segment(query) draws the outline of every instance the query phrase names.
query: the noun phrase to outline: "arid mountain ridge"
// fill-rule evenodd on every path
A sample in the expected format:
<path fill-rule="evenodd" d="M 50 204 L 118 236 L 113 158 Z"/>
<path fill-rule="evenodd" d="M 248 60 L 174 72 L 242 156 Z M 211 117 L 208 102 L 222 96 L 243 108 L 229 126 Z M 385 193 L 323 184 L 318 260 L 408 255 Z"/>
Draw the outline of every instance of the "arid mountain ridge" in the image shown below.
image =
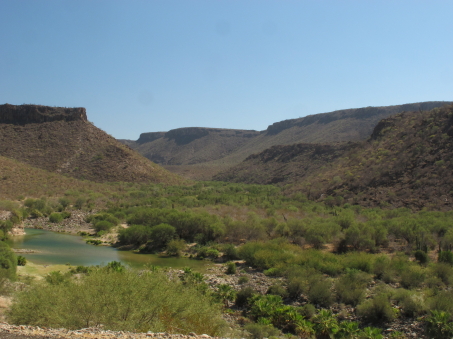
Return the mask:
<path fill-rule="evenodd" d="M 180 173 L 186 171 L 189 178 L 196 171 L 198 175 L 223 181 L 262 184 L 278 184 L 289 194 L 301 193 L 314 200 L 333 199 L 334 203 L 345 202 L 367 206 L 384 206 L 439 209 L 449 209 L 453 196 L 452 166 L 449 159 L 453 156 L 453 106 L 441 101 L 407 105 L 339 111 L 273 124 L 264 132 L 210 128 L 181 128 L 166 132 L 145 133 L 134 143 L 135 147 L 160 146 L 163 152 L 149 156 L 167 163 L 166 167 Z M 16 181 L 31 182 L 26 175 L 37 168 L 59 175 L 98 182 L 146 182 L 176 184 L 185 182 L 180 177 L 163 169 L 91 124 L 83 108 L 63 108 L 32 105 L 13 106 L 0 104 L 0 163 L 0 177 L 12 192 Z M 379 121 L 365 139 L 355 141 L 322 143 L 309 142 L 285 144 L 295 135 L 304 136 L 300 128 L 307 128 L 307 136 L 311 130 L 323 130 L 324 140 L 339 138 L 331 130 L 348 131 L 348 125 L 356 126 L 358 120 L 367 122 L 360 124 L 366 127 L 369 119 L 403 109 L 401 113 L 393 114 Z M 352 139 L 363 132 L 351 130 L 348 134 Z M 52 176 L 69 187 L 74 184 Z M 43 171 L 35 178 L 47 176 Z M 271 145 L 279 140 L 283 144 Z M 250 151 L 265 148 L 259 152 Z"/>
<path fill-rule="evenodd" d="M 252 154 L 256 154 L 277 145 L 290 145 L 298 143 L 324 143 L 356 141 L 364 140 L 368 138 L 379 121 L 392 115 L 407 111 L 421 111 L 428 110 L 448 104 L 450 102 L 434 101 L 400 105 L 339 110 L 334 112 L 311 115 L 302 118 L 285 120 L 273 124 L 263 131 L 225 129 L 196 127 L 180 128 L 166 132 L 158 132 L 142 133 L 137 141 L 125 140 L 120 140 L 149 159 L 163 166 L 173 172 L 191 179 L 202 180 L 210 180 L 218 173 L 240 163 Z"/>
<path fill-rule="evenodd" d="M 0 155 L 50 172 L 61 174 L 79 179 L 85 179 L 97 182 L 111 182 L 124 181 L 129 182 L 182 183 L 183 179 L 167 171 L 135 152 L 89 122 L 84 108 L 72 108 L 52 107 L 36 105 L 23 105 L 17 106 L 6 104 L 0 106 Z"/>
<path fill-rule="evenodd" d="M 344 203 L 358 204 L 369 207 L 406 207 L 418 210 L 423 208 L 443 210 L 451 210 L 453 203 L 453 155 L 453 104 L 428 111 L 416 111 L 400 113 L 382 120 L 377 124 L 368 140 L 331 145 L 298 144 L 286 146 L 275 146 L 260 153 L 249 156 L 245 161 L 215 176 L 215 180 L 261 184 L 277 184 L 284 187 L 288 194 L 302 193 L 310 199 L 319 200 L 329 199 L 331 204 Z"/>

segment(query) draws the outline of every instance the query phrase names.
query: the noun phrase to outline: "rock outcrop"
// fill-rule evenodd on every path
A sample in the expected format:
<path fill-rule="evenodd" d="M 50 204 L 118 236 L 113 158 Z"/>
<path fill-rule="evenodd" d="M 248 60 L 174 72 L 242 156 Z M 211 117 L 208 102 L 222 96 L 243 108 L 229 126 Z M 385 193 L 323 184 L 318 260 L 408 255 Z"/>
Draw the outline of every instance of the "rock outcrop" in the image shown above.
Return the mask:
<path fill-rule="evenodd" d="M 34 123 L 40 123 L 58 121 L 82 121 L 87 122 L 86 108 L 73 108 L 53 107 L 38 105 L 23 105 L 17 106 L 15 105 L 5 104 L 0 106 L 0 124 L 7 124 L 22 125 Z"/>

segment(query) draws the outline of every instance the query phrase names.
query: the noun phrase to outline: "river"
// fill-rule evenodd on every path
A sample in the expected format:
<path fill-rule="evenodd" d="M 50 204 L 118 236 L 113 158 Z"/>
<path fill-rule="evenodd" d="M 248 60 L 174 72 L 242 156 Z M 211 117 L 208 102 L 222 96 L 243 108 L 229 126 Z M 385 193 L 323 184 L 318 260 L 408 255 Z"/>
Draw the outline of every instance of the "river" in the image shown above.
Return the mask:
<path fill-rule="evenodd" d="M 43 265 L 64 264 L 89 266 L 94 265 L 104 265 L 112 261 L 119 261 L 126 265 L 134 268 L 138 268 L 148 264 L 159 266 L 179 268 L 186 267 L 190 267 L 194 269 L 201 270 L 207 266 L 208 262 L 183 258 L 162 258 L 153 254 L 140 254 L 129 251 L 123 251 L 107 246 L 96 246 L 86 244 L 83 238 L 79 236 L 37 229 L 25 229 L 26 235 L 22 236 L 14 236 L 9 242 L 10 246 L 15 249 L 27 249 L 37 251 L 34 253 L 19 253 L 33 263 Z"/>

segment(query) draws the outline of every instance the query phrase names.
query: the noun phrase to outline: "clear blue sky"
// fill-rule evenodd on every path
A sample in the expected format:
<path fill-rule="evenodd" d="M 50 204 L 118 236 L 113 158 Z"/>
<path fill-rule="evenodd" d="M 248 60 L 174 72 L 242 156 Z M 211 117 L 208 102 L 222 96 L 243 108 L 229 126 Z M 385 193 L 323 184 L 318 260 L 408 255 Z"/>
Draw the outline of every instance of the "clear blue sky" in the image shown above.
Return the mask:
<path fill-rule="evenodd" d="M 254 0 L 135 0 L 131 1 L 101 0 L 0 0 L 0 103 L 20 104 L 29 103 L 55 106 L 86 107 L 89 120 L 116 138 L 137 139 L 140 133 L 195 126 L 262 130 L 274 122 L 339 109 L 391 105 L 434 100 L 453 100 L 453 1 L 383 0 L 326 1 Z"/>

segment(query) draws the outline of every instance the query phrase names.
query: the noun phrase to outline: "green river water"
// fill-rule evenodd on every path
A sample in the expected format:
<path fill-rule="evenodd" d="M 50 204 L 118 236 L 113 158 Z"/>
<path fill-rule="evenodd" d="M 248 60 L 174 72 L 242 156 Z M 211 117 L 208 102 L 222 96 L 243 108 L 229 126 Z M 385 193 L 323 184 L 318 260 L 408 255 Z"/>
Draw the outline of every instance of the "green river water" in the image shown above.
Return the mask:
<path fill-rule="evenodd" d="M 95 265 L 104 265 L 112 261 L 119 261 L 131 267 L 138 268 L 148 264 L 175 268 L 190 267 L 194 269 L 201 270 L 207 266 L 209 262 L 184 258 L 161 258 L 156 255 L 150 254 L 140 254 L 129 251 L 121 251 L 111 247 L 89 245 L 79 236 L 36 229 L 25 229 L 27 235 L 21 236 L 13 236 L 9 243 L 11 247 L 17 249 L 28 249 L 38 251 L 35 253 L 19 253 L 33 263 L 44 265 L 59 264 L 82 265 L 86 266 Z"/>

